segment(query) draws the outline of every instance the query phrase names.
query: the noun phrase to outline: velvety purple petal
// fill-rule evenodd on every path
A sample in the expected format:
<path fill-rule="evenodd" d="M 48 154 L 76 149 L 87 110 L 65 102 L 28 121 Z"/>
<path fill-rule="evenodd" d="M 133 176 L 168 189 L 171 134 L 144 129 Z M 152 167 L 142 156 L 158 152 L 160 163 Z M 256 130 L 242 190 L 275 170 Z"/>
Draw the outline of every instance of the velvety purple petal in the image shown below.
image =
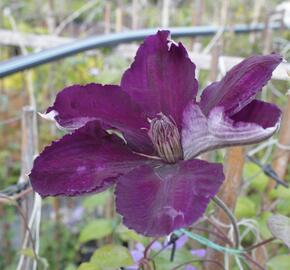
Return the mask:
<path fill-rule="evenodd" d="M 202 216 L 210 200 L 217 192 L 224 178 L 222 165 L 199 160 L 191 160 L 189 161 L 184 161 L 171 165 L 164 165 L 157 166 L 147 165 L 141 166 L 132 171 L 125 176 L 118 179 L 115 192 L 116 196 L 116 204 L 117 212 L 122 215 L 124 224 L 130 228 L 142 234 L 149 236 L 161 236 L 166 235 L 179 228 L 188 226 Z"/>
<path fill-rule="evenodd" d="M 156 35 L 148 36 L 138 50 L 134 62 L 131 66 L 124 74 L 121 83 L 122 89 L 128 93 L 134 101 L 140 105 L 142 109 L 148 113 L 148 117 L 153 118 L 161 112 L 168 116 L 172 116 L 179 127 L 180 127 L 182 119 L 182 113 L 187 103 L 191 100 L 195 98 L 198 86 L 195 76 L 195 65 L 191 62 L 185 49 L 181 43 L 178 44 L 168 41 L 169 31 L 159 31 Z"/>
<path fill-rule="evenodd" d="M 79 85 L 76 85 L 68 87 L 59 92 L 52 107 L 48 108 L 47 115 L 54 117 L 58 124 L 62 127 L 73 130 L 82 127 L 88 122 L 94 120 L 98 120 L 108 128 L 116 128 L 121 131 L 131 147 L 135 150 L 148 153 L 152 153 L 153 151 L 152 145 L 146 130 L 150 128 L 146 117 L 141 112 L 137 105 L 132 102 L 128 94 L 121 90 L 119 86 L 109 85 L 103 85 L 91 83 L 83 86 Z"/>
<path fill-rule="evenodd" d="M 203 113 L 207 116 L 214 107 L 223 107 L 227 115 L 232 115 L 236 113 L 252 101 L 257 93 L 271 78 L 273 70 L 281 63 L 282 57 L 278 54 L 270 54 L 272 55 L 261 56 L 261 55 L 249 57 L 231 69 L 224 77 L 221 81 L 212 83 L 212 84 L 205 88 L 201 96 L 201 101 L 200 103 Z"/>
<path fill-rule="evenodd" d="M 279 108 L 272 104 L 256 100 L 253 101 L 236 114 L 230 117 L 225 114 L 222 107 L 217 107 L 212 110 L 208 117 L 205 116 L 198 105 L 193 103 L 188 106 L 184 112 L 184 119 L 182 133 L 182 144 L 184 156 L 185 159 L 190 159 L 206 151 L 229 146 L 253 144 L 269 138 L 278 129 L 281 115 Z"/>
<path fill-rule="evenodd" d="M 31 183 L 34 190 L 42 196 L 48 196 L 65 195 L 72 196 L 87 193 L 94 191 L 96 192 L 101 191 L 111 185 L 117 177 L 132 170 L 134 167 L 147 162 L 144 158 L 132 153 L 122 140 L 114 135 L 109 135 L 100 129 L 99 125 L 95 122 L 90 122 L 85 126 L 68 135 L 46 147 L 42 153 L 35 160 L 30 176 Z"/>
<path fill-rule="evenodd" d="M 244 122 L 253 123 L 261 126 L 265 129 L 270 128 L 276 125 L 279 121 L 281 117 L 281 111 L 276 105 L 258 100 L 253 100 L 253 101 L 237 113 L 231 116 L 231 119 L 235 122 Z"/>

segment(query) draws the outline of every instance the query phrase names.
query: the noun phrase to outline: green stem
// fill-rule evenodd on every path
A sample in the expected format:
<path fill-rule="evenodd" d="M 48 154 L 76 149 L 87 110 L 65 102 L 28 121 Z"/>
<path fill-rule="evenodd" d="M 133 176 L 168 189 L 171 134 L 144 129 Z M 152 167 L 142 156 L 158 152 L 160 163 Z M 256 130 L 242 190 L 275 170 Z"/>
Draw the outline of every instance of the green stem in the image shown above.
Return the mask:
<path fill-rule="evenodd" d="M 275 238 L 277 237 L 272 237 L 270 238 L 269 238 L 252 246 L 246 249 L 246 251 L 250 251 L 257 248 L 270 242 L 277 239 Z"/>
<path fill-rule="evenodd" d="M 235 241 L 235 248 L 238 249 L 240 244 L 240 239 L 239 232 L 236 219 L 232 212 L 231 211 L 221 199 L 216 196 L 211 199 L 222 209 L 231 221 L 232 225 L 233 225 Z"/>

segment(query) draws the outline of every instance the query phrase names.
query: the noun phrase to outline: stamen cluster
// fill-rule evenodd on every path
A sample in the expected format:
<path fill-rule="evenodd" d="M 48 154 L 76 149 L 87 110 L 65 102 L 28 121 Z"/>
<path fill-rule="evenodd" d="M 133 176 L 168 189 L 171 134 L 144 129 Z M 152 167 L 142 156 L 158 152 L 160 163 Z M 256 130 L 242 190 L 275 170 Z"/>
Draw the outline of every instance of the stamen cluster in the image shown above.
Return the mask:
<path fill-rule="evenodd" d="M 166 116 L 164 114 L 160 113 L 157 118 L 150 120 L 150 129 L 148 134 L 151 139 L 156 150 L 158 154 L 165 162 L 170 163 L 175 163 L 183 158 L 183 153 L 181 145 L 181 140 L 179 131 L 175 123 Z"/>

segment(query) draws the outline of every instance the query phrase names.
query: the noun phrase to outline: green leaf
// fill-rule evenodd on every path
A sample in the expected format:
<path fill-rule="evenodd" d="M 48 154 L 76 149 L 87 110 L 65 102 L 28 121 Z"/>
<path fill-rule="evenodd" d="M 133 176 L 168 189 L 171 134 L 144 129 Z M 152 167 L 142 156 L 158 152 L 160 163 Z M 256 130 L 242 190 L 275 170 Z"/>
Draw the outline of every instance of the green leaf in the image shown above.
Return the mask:
<path fill-rule="evenodd" d="M 93 195 L 89 196 L 84 199 L 82 203 L 83 207 L 89 211 L 90 211 L 94 210 L 97 206 L 101 206 L 105 204 L 110 196 L 111 195 L 109 190 L 106 191 L 95 195 Z"/>
<path fill-rule="evenodd" d="M 279 255 L 272 258 L 267 262 L 267 266 L 269 267 L 269 270 L 289 270 L 290 262 L 290 256 L 285 254 L 286 255 Z"/>
<path fill-rule="evenodd" d="M 42 257 L 39 257 L 38 260 L 39 265 L 41 265 L 41 268 L 39 269 L 44 270 L 48 270 L 49 268 L 49 264 L 46 258 Z"/>
<path fill-rule="evenodd" d="M 66 266 L 64 270 L 75 270 L 78 268 L 72 263 L 71 263 L 67 265 Z"/>
<path fill-rule="evenodd" d="M 272 237 L 272 235 L 268 228 L 267 223 L 268 220 L 271 215 L 272 217 L 272 213 L 268 211 L 266 211 L 262 213 L 261 214 L 257 219 L 259 226 L 259 230 L 263 238 L 266 239 Z"/>
<path fill-rule="evenodd" d="M 268 220 L 268 227 L 272 234 L 277 238 L 283 241 L 284 244 L 289 248 L 290 248 L 290 218 L 287 217 L 279 214 L 275 214 L 277 215 L 272 215 Z"/>
<path fill-rule="evenodd" d="M 112 244 L 108 245 L 106 245 L 96 250 L 93 255 L 91 259 L 91 263 L 95 263 L 99 266 L 101 270 L 112 270 L 117 269 L 120 267 L 129 266 L 134 264 L 131 255 L 128 250 L 125 247 Z"/>
<path fill-rule="evenodd" d="M 172 250 L 167 250 L 163 252 L 162 252 L 156 257 L 154 261 L 155 261 L 157 268 L 157 270 L 166 270 L 171 269 L 179 265 L 185 263 L 183 262 L 191 261 L 193 258 L 192 254 L 187 250 L 185 249 L 180 249 L 175 251 L 174 262 L 170 261 L 171 251 Z M 195 262 L 194 266 L 198 266 L 197 262 L 196 264 Z M 181 268 L 179 269 L 183 269 L 185 268 Z"/>
<path fill-rule="evenodd" d="M 290 199 L 281 199 L 277 201 L 277 207 L 276 205 L 277 212 L 279 212 L 281 214 L 288 216 L 290 215 L 290 206 L 289 208 L 290 203 Z"/>
<path fill-rule="evenodd" d="M 103 219 L 98 219 L 89 223 L 84 227 L 80 233 L 79 240 L 80 243 L 84 243 L 91 240 L 97 240 L 109 235 L 113 232 L 113 224 L 111 220 Z"/>
<path fill-rule="evenodd" d="M 32 249 L 33 248 L 25 248 L 20 250 L 20 254 L 25 255 L 23 256 L 29 257 L 34 259 L 35 258 L 34 253 Z"/>
<path fill-rule="evenodd" d="M 88 262 L 84 262 L 86 263 L 82 263 L 77 269 L 78 270 L 100 270 L 100 268 L 94 263 Z"/>
<path fill-rule="evenodd" d="M 246 218 L 252 217 L 256 215 L 256 208 L 255 203 L 248 198 L 246 197 L 239 197 L 237 200 L 237 202 L 235 210 L 235 214 L 238 219 L 244 218 L 248 217 Z"/>
<path fill-rule="evenodd" d="M 277 188 L 273 189 L 269 192 L 269 195 L 271 199 L 281 198 L 284 199 L 290 199 L 290 189 L 288 188 L 282 187 L 284 186 L 279 185 Z"/>
<path fill-rule="evenodd" d="M 137 242 L 142 243 L 145 245 L 149 244 L 148 242 L 148 238 L 144 237 L 141 235 L 136 233 L 135 231 L 131 230 L 130 230 L 121 224 L 121 225 L 117 227 L 116 233 L 118 234 L 121 239 L 121 240 L 126 241 L 133 240 Z"/>
<path fill-rule="evenodd" d="M 260 167 L 259 167 L 255 164 L 247 162 L 244 167 L 243 172 L 244 178 L 249 181 L 250 181 L 250 187 L 262 192 L 263 191 L 265 190 L 267 186 L 269 181 L 267 176 L 263 173 Z"/>
<path fill-rule="evenodd" d="M 37 259 L 39 266 L 40 266 L 39 269 L 46 270 L 48 269 L 49 265 L 46 259 L 47 258 L 39 257 L 39 255 L 36 259 L 33 251 L 32 248 L 25 248 L 20 250 L 20 254 L 21 254 L 30 258 L 35 259 L 33 260 Z"/>

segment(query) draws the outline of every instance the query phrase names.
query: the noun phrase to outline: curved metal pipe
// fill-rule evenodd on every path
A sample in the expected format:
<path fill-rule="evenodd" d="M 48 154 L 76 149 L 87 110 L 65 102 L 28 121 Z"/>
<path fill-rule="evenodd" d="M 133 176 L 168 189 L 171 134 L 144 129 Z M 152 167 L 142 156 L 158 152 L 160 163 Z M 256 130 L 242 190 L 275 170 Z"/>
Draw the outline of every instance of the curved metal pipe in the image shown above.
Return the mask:
<path fill-rule="evenodd" d="M 142 40 L 147 36 L 155 33 L 159 29 L 155 28 L 156 29 L 148 29 L 103 35 L 95 36 L 83 39 L 61 46 L 24 56 L 17 57 L 4 61 L 0 62 L 0 78 L 2 78 L 15 73 L 63 58 L 85 51 L 97 48 L 113 46 L 123 43 Z M 173 38 L 184 37 L 209 36 L 214 34 L 221 28 L 218 26 L 198 26 L 196 27 L 174 27 L 169 29 Z M 264 24 L 258 24 L 250 25 L 240 24 L 230 28 L 226 28 L 225 31 L 231 31 L 237 34 L 240 34 L 252 32 L 256 32 L 264 30 L 265 26 Z M 275 23 L 268 26 L 272 29 L 276 29 L 281 28 L 281 23 Z"/>

